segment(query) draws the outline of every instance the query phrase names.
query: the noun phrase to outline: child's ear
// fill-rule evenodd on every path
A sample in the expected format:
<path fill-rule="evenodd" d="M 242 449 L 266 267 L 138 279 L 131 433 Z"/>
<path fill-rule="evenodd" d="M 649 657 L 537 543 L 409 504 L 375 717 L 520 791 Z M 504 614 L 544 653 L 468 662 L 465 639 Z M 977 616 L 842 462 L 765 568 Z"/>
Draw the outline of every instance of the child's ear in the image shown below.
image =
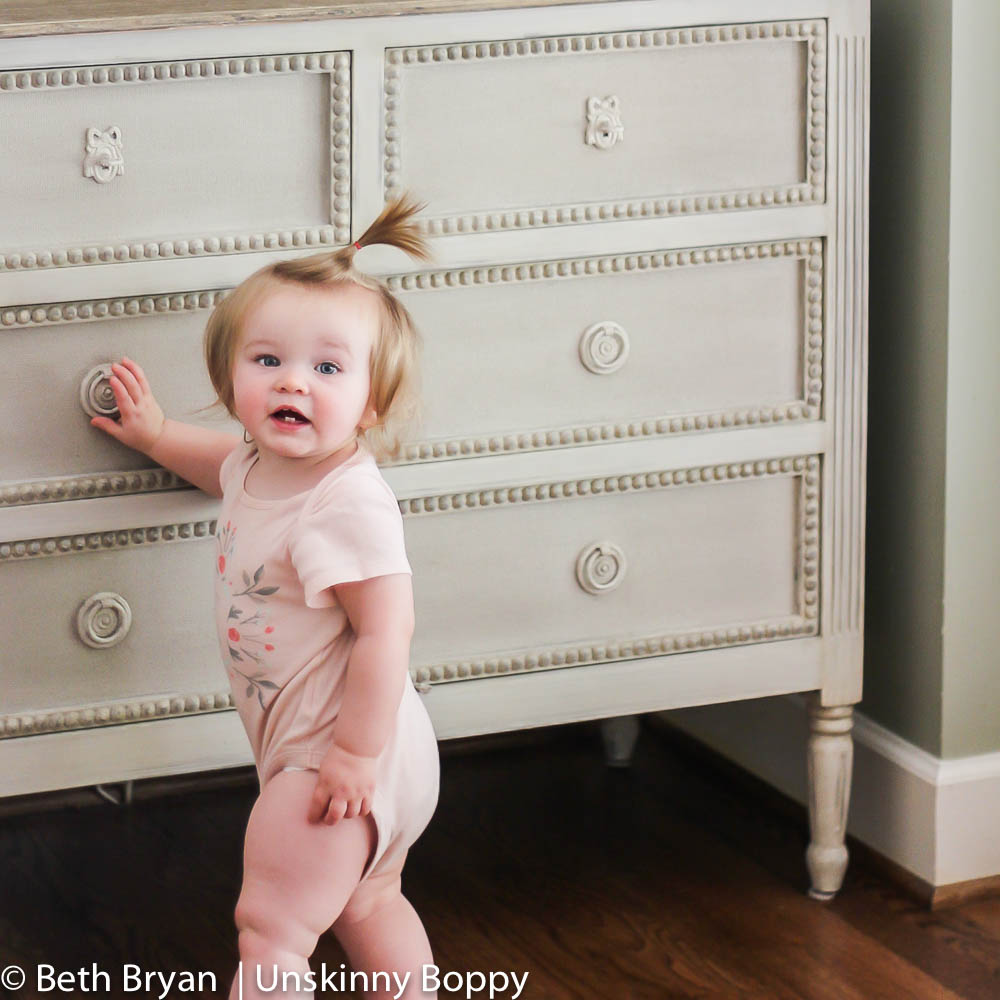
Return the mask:
<path fill-rule="evenodd" d="M 370 400 L 359 422 L 358 426 L 362 431 L 366 431 L 378 423 L 378 415 L 372 402 Z"/>

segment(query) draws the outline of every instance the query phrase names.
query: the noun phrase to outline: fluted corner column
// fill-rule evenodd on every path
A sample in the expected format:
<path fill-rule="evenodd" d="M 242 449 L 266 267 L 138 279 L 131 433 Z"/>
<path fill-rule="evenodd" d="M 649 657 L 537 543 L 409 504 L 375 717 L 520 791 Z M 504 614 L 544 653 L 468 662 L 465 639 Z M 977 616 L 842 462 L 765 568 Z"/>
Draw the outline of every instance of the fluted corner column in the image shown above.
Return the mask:
<path fill-rule="evenodd" d="M 808 742 L 809 811 L 811 841 L 805 855 L 811 880 L 810 897 L 828 901 L 838 892 L 843 882 L 848 860 L 845 838 L 852 777 L 853 747 L 851 732 L 853 724 L 853 706 L 822 707 L 818 695 L 812 695 L 809 702 L 810 732 Z"/>

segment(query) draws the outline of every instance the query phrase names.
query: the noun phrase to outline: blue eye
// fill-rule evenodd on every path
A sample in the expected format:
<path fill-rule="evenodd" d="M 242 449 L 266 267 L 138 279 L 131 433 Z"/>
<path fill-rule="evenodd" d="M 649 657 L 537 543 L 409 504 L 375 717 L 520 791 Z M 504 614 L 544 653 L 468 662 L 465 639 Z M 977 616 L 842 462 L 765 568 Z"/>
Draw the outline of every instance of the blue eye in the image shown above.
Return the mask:
<path fill-rule="evenodd" d="M 259 364 L 266 367 L 277 367 L 280 363 L 278 359 L 272 354 L 262 354 L 254 358 L 254 361 Z"/>
<path fill-rule="evenodd" d="M 316 367 L 316 370 L 325 375 L 330 375 L 340 371 L 340 366 L 333 362 L 328 361 L 319 363 Z"/>

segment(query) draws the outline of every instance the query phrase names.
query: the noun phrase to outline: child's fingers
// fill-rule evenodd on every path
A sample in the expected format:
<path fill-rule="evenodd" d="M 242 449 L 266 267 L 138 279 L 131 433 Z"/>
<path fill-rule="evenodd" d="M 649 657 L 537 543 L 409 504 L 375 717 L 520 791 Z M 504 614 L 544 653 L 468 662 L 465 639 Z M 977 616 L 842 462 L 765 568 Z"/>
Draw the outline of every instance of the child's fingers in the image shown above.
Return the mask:
<path fill-rule="evenodd" d="M 139 364 L 131 359 L 123 356 L 121 364 L 129 370 L 134 376 L 138 384 L 143 391 L 147 393 L 151 391 L 143 370 Z"/>
<path fill-rule="evenodd" d="M 123 419 L 127 416 L 131 417 L 135 409 L 135 404 L 126 387 L 118 376 L 112 375 L 109 379 L 109 384 L 115 397 L 116 402 L 119 412 Z"/>
<path fill-rule="evenodd" d="M 309 822 L 325 822 L 331 803 L 330 796 L 318 788 L 311 801 L 308 816 Z"/>
<path fill-rule="evenodd" d="M 117 439 L 121 439 L 122 430 L 119 424 L 109 418 L 101 416 L 96 416 L 91 419 L 91 425 L 108 433 Z"/>
<path fill-rule="evenodd" d="M 133 402 L 138 403 L 142 394 L 142 390 L 133 372 L 124 366 L 119 364 L 113 364 L 112 369 L 126 389 Z"/>
<path fill-rule="evenodd" d="M 344 800 L 339 800 L 335 799 L 331 801 L 330 806 L 323 821 L 328 825 L 333 825 L 344 818 L 347 804 Z"/>

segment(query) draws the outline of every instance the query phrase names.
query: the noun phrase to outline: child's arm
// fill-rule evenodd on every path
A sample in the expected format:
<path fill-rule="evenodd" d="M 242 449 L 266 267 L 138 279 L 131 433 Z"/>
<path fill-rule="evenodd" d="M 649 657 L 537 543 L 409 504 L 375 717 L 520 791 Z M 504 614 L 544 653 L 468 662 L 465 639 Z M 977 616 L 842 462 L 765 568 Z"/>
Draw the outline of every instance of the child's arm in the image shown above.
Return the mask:
<path fill-rule="evenodd" d="M 309 814 L 310 822 L 326 818 L 326 823 L 369 813 L 374 786 L 375 762 L 389 738 L 401 700 L 409 664 L 410 643 L 414 627 L 412 582 L 409 574 L 393 574 L 334 586 L 336 596 L 347 614 L 356 636 L 347 667 L 345 692 L 333 733 L 334 743 L 320 767 L 320 777 Z"/>
<path fill-rule="evenodd" d="M 222 497 L 219 475 L 222 462 L 238 444 L 240 439 L 234 435 L 166 419 L 150 388 L 143 371 L 137 363 L 123 356 L 121 363 L 112 364 L 110 383 L 121 417 L 120 422 L 104 417 L 93 417 L 91 423 L 130 447 L 146 454 L 152 460 L 214 497 Z"/>

